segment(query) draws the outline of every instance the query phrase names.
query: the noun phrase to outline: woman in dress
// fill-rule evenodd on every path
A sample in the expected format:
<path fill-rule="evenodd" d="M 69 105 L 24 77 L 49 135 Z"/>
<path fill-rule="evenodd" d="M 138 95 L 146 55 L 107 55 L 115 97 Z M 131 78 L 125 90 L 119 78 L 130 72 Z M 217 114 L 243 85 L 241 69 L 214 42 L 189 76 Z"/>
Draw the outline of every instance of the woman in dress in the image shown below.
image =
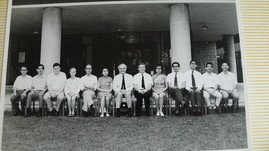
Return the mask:
<path fill-rule="evenodd" d="M 164 97 L 168 86 L 167 82 L 166 77 L 163 73 L 162 75 L 162 64 L 161 66 L 160 64 L 156 66 L 156 74 L 152 76 L 153 82 L 153 97 L 154 97 L 156 101 L 156 105 L 157 111 L 156 116 L 164 116 L 162 109 L 163 105 Z"/>
<path fill-rule="evenodd" d="M 108 117 L 110 116 L 108 110 L 110 103 L 112 87 L 112 78 L 108 76 L 108 72 L 109 73 L 107 68 L 104 68 L 102 71 L 103 76 L 98 79 L 97 88 L 98 92 L 98 96 L 101 100 L 101 113 L 100 117 L 104 117 L 104 114 L 106 108 L 106 116 Z"/>
<path fill-rule="evenodd" d="M 64 90 L 65 95 L 67 99 L 68 104 L 69 114 L 68 116 L 74 116 L 74 112 L 76 99 L 80 98 L 79 97 L 79 93 L 81 89 L 81 85 L 80 78 L 79 78 L 75 76 L 76 74 L 76 69 L 74 68 L 72 68 L 70 69 L 70 73 L 71 77 L 66 81 L 65 89 Z"/>

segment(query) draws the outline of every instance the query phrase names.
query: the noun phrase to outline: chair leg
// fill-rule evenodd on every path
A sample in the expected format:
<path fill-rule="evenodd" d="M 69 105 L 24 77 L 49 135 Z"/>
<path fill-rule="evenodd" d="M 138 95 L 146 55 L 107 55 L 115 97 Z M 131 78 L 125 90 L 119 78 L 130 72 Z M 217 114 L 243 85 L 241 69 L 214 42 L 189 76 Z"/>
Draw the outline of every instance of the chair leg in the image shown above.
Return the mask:
<path fill-rule="evenodd" d="M 150 105 L 151 115 L 153 115 L 153 109 L 154 111 L 153 105 L 153 101 L 154 100 L 150 99 Z"/>
<path fill-rule="evenodd" d="M 163 107 L 165 110 L 165 115 L 167 115 L 167 102 L 164 98 Z"/>
<path fill-rule="evenodd" d="M 99 118 L 100 114 L 101 104 L 101 100 L 98 100 L 97 98 L 97 115 Z"/>
<path fill-rule="evenodd" d="M 173 100 L 169 99 L 169 115 L 171 115 L 171 111 L 172 101 Z"/>
<path fill-rule="evenodd" d="M 35 100 L 33 100 L 33 113 L 35 114 L 36 113 L 35 108 Z"/>
<path fill-rule="evenodd" d="M 134 112 L 134 116 L 136 116 L 136 101 L 133 101 L 133 106 Z"/>
<path fill-rule="evenodd" d="M 77 99 L 75 101 L 75 113 L 77 117 L 79 113 L 79 109 L 78 106 L 79 108 L 79 103 Z"/>
<path fill-rule="evenodd" d="M 79 114 L 80 118 L 82 115 L 82 102 L 83 104 L 82 100 L 83 102 L 82 98 L 80 98 L 79 103 Z"/>
<path fill-rule="evenodd" d="M 42 116 L 45 116 L 46 114 L 46 110 L 47 110 L 46 106 L 45 101 L 43 101 L 42 110 Z"/>
<path fill-rule="evenodd" d="M 112 99 L 112 103 L 113 111 L 113 116 L 115 116 L 115 99 Z"/>
<path fill-rule="evenodd" d="M 24 112 L 24 116 L 26 116 L 27 111 L 27 107 L 25 106 Z"/>
<path fill-rule="evenodd" d="M 62 116 L 65 116 L 64 112 L 65 112 L 66 101 L 64 99 L 61 106 L 62 111 L 61 109 L 62 113 L 61 117 Z"/>

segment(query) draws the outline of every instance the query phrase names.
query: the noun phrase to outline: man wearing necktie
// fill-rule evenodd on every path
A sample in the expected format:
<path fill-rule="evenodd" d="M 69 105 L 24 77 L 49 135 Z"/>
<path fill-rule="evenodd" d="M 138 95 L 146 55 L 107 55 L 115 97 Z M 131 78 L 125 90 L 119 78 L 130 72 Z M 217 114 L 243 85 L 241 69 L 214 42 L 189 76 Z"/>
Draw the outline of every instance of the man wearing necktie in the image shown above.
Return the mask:
<path fill-rule="evenodd" d="M 127 67 L 125 64 L 121 64 L 118 66 L 119 72 L 119 74 L 114 77 L 113 84 L 113 90 L 115 91 L 116 103 L 116 116 L 119 117 L 120 115 L 120 107 L 122 100 L 123 96 L 124 97 L 126 98 L 126 102 L 128 107 L 128 114 L 130 118 L 132 115 L 131 105 L 132 105 L 131 95 L 133 88 L 133 82 L 132 84 L 133 78 L 131 74 L 126 73 Z"/>
<path fill-rule="evenodd" d="M 202 115 L 202 105 L 201 90 L 203 86 L 203 80 L 202 76 L 200 72 L 196 71 L 197 66 L 197 62 L 195 60 L 191 60 L 190 62 L 190 66 L 191 70 L 187 71 L 185 74 L 186 90 L 188 90 L 191 100 L 191 102 L 194 114 L 195 113 L 199 113 L 197 114 Z"/>
<path fill-rule="evenodd" d="M 181 112 L 180 105 L 180 103 L 182 107 L 186 107 L 186 105 L 184 101 L 182 96 L 183 90 L 185 87 L 184 77 L 182 73 L 180 71 L 179 73 L 180 64 L 177 62 L 173 62 L 172 65 L 173 72 L 168 74 L 167 77 L 168 87 L 169 87 L 168 91 L 171 96 L 174 97 L 176 105 L 176 115 L 178 115 L 179 116 Z"/>
<path fill-rule="evenodd" d="M 151 91 L 153 83 L 151 76 L 151 75 L 145 72 L 146 68 L 144 63 L 140 63 L 138 67 L 139 73 L 137 73 L 134 77 L 134 86 L 135 90 L 134 94 L 137 99 L 136 106 L 136 114 L 138 117 L 141 116 L 142 104 L 143 98 L 144 100 L 146 112 L 146 116 L 150 116 L 150 103 Z"/>

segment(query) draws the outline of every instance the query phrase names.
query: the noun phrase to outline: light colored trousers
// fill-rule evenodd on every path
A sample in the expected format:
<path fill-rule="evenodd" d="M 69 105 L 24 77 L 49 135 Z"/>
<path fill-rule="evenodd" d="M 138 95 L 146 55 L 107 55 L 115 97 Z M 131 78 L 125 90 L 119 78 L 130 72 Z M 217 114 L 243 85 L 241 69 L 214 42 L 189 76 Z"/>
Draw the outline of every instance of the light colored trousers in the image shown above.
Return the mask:
<path fill-rule="evenodd" d="M 86 92 L 85 90 L 82 94 L 83 100 L 83 105 L 82 110 L 86 112 L 87 112 L 89 107 L 94 103 L 93 100 L 94 95 L 95 95 L 94 91 L 88 90 Z"/>

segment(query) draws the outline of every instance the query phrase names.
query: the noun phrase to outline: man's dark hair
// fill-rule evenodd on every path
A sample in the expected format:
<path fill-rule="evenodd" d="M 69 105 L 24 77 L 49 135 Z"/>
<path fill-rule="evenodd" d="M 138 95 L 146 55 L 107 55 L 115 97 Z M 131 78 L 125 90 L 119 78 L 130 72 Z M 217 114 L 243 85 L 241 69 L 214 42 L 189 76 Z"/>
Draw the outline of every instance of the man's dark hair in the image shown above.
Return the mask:
<path fill-rule="evenodd" d="M 211 62 L 207 62 L 206 65 L 207 68 L 207 65 L 211 65 L 213 68 L 213 63 Z"/>
<path fill-rule="evenodd" d="M 229 63 L 225 61 L 224 62 L 223 61 L 221 65 L 223 65 L 225 62 L 229 67 Z"/>
<path fill-rule="evenodd" d="M 26 68 L 28 71 L 28 69 L 26 65 L 22 65 L 20 68 L 20 71 L 23 67 Z"/>
<path fill-rule="evenodd" d="M 53 68 L 59 66 L 60 68 L 60 64 L 58 63 L 54 63 L 53 66 Z"/>
<path fill-rule="evenodd" d="M 138 65 L 138 67 L 142 65 L 144 65 L 146 68 L 146 64 L 142 62 L 141 61 Z"/>
<path fill-rule="evenodd" d="M 175 64 L 177 64 L 179 68 L 180 66 L 179 62 L 173 62 L 172 65 L 173 68 Z"/>
<path fill-rule="evenodd" d="M 41 65 L 42 69 L 45 69 L 43 64 L 39 64 L 37 67 L 37 70 Z"/>
<path fill-rule="evenodd" d="M 196 64 L 197 64 L 199 63 L 195 60 L 191 60 L 190 63 L 190 64 L 194 62 Z"/>
<path fill-rule="evenodd" d="M 155 70 L 157 67 L 161 67 L 162 70 L 162 67 L 163 69 L 162 64 L 158 64 L 155 66 Z"/>

